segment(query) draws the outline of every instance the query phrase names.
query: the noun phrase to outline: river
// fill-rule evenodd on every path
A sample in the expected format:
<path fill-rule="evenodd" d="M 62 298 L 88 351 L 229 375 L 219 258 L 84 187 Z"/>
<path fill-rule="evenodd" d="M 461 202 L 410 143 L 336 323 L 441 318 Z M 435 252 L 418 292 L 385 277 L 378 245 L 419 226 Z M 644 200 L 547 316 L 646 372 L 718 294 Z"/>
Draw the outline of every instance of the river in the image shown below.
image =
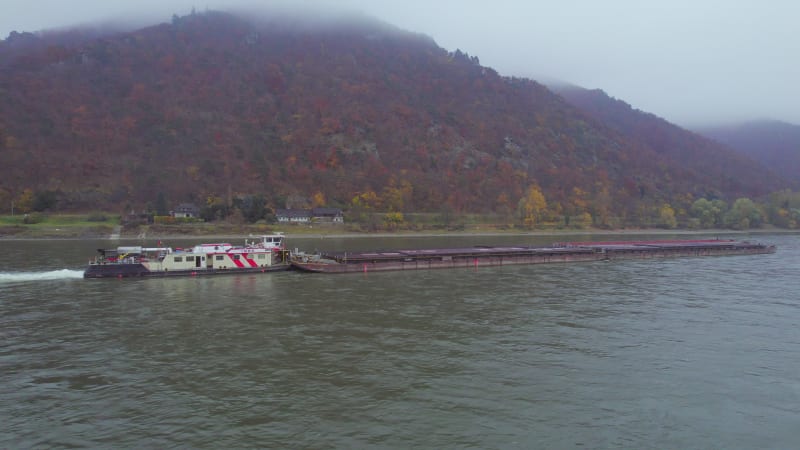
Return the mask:
<path fill-rule="evenodd" d="M 102 447 L 107 448 L 591 448 L 798 448 L 800 440 L 800 235 L 776 234 L 750 237 L 779 246 L 776 254 L 766 255 L 582 263 L 340 275 L 281 273 L 190 278 L 83 280 L 82 268 L 97 248 L 117 245 L 110 241 L 0 241 L 0 448 Z M 555 237 L 293 238 L 289 247 L 329 249 L 399 248 L 512 243 L 550 243 Z"/>

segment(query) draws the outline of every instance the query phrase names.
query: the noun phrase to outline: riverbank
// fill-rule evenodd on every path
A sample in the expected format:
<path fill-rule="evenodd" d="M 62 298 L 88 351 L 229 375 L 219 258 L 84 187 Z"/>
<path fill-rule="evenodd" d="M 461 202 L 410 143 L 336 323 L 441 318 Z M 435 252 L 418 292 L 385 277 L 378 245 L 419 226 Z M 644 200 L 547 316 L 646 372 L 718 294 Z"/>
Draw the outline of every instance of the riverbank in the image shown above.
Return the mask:
<path fill-rule="evenodd" d="M 9 227 L 0 227 L 0 240 L 125 240 L 153 240 L 197 239 L 201 240 L 232 239 L 275 232 L 283 232 L 288 238 L 331 239 L 374 237 L 378 238 L 393 237 L 484 236 L 637 236 L 645 235 L 654 236 L 696 235 L 717 236 L 735 236 L 761 234 L 800 234 L 800 230 L 779 229 L 774 227 L 743 230 L 717 229 L 576 229 L 553 230 L 495 229 L 480 227 L 451 230 L 423 230 L 419 231 L 371 232 L 352 231 L 337 227 L 299 227 L 295 226 L 281 227 L 250 226 L 207 229 L 197 229 L 187 232 L 185 228 L 178 230 L 163 228 L 155 230 L 121 230 L 117 227 L 109 226 L 92 226 L 88 227 L 41 227 L 9 230 Z"/>
<path fill-rule="evenodd" d="M 401 236 L 427 237 L 463 235 L 470 236 L 569 236 L 640 235 L 735 235 L 769 233 L 800 233 L 800 230 L 779 229 L 771 226 L 755 229 L 742 230 L 720 229 L 674 229 L 652 228 L 598 229 L 528 229 L 493 223 L 485 217 L 466 217 L 456 226 L 446 227 L 439 224 L 419 222 L 409 229 L 366 231 L 367 227 L 356 223 L 342 224 L 319 223 L 309 224 L 269 224 L 262 222 L 253 224 L 222 222 L 200 222 L 165 224 L 122 225 L 116 215 L 96 212 L 81 214 L 38 214 L 8 216 L 0 216 L 0 240 L 55 239 L 161 240 L 168 239 L 233 239 L 249 236 L 261 235 L 279 231 L 292 238 L 396 237 Z"/>

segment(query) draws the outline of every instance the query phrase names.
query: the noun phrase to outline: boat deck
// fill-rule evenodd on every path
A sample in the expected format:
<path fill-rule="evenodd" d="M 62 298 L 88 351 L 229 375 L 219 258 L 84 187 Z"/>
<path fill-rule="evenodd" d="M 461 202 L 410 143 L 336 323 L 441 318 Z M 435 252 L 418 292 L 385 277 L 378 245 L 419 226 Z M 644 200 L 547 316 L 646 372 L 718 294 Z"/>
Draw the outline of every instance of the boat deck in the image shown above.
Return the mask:
<path fill-rule="evenodd" d="M 511 246 L 505 247 L 482 246 L 480 247 L 458 248 L 424 249 L 397 250 L 387 251 L 345 252 L 326 252 L 322 254 L 322 258 L 334 260 L 341 263 L 355 263 L 363 261 L 381 261 L 411 259 L 419 260 L 420 259 L 450 257 L 454 258 L 473 257 L 508 256 L 538 254 L 571 253 L 592 253 L 596 250 L 589 248 L 577 248 L 525 247 Z"/>
<path fill-rule="evenodd" d="M 407 270 L 508 265 L 631 259 L 646 259 L 668 257 L 731 255 L 774 253 L 776 247 L 742 241 L 712 239 L 708 240 L 666 240 L 556 243 L 550 246 L 479 246 L 475 247 L 341 252 L 325 252 L 313 255 L 293 255 L 292 264 L 296 269 L 305 271 L 339 273 L 361 271 L 365 272 L 377 270 Z"/>
<path fill-rule="evenodd" d="M 634 241 L 587 242 L 575 242 L 545 246 L 482 246 L 458 248 L 417 249 L 399 250 L 350 252 L 322 252 L 322 258 L 342 263 L 355 263 L 369 261 L 377 262 L 382 261 L 452 257 L 463 258 L 476 257 L 544 255 L 595 253 L 611 253 L 625 251 L 636 251 L 704 249 L 746 248 L 761 245 L 731 240 L 680 240 Z"/>

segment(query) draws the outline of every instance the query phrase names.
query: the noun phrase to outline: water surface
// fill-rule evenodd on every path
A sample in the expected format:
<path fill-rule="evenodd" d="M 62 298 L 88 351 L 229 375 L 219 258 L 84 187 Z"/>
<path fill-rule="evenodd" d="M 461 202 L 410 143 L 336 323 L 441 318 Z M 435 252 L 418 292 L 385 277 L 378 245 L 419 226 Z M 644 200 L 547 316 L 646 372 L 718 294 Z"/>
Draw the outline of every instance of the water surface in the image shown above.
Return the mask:
<path fill-rule="evenodd" d="M 140 447 L 400 448 L 794 448 L 800 444 L 800 354 L 799 309 L 800 239 L 797 235 L 758 236 L 780 247 L 775 255 L 743 256 L 338 275 L 286 273 L 144 280 L 82 280 L 81 269 L 96 248 L 114 244 L 85 241 L 2 241 L 0 265 L 0 447 Z M 505 237 L 353 239 L 299 239 L 289 243 L 305 249 L 398 248 L 545 242 L 553 238 Z"/>

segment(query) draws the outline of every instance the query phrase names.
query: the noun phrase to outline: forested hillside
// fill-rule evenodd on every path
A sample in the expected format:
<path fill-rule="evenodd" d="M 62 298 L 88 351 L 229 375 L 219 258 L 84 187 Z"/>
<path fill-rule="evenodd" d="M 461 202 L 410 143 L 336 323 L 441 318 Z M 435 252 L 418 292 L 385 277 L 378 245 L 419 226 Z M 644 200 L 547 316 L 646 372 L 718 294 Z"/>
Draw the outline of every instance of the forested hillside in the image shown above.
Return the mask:
<path fill-rule="evenodd" d="M 800 126 L 783 122 L 771 120 L 763 120 L 725 126 L 709 127 L 698 129 L 697 132 L 737 150 L 796 183 L 800 183 Z"/>
<path fill-rule="evenodd" d="M 645 144 L 657 153 L 668 157 L 672 160 L 685 162 L 690 169 L 714 178 L 736 173 L 736 167 L 759 165 L 762 161 L 752 152 L 743 154 L 733 151 L 735 146 L 728 146 L 729 142 L 722 141 L 718 142 L 702 135 L 683 129 L 652 114 L 636 110 L 623 101 L 612 98 L 600 90 L 589 90 L 573 86 L 562 86 L 553 89 L 567 100 L 603 123 L 624 134 L 629 138 Z M 750 176 L 765 177 L 772 177 L 780 173 L 775 166 L 769 166 L 766 171 L 761 168 L 752 171 Z M 787 182 L 796 186 L 798 181 L 785 176 Z M 770 171 L 775 171 L 771 176 Z"/>
<path fill-rule="evenodd" d="M 49 199 L 49 208 L 70 210 L 141 208 L 162 196 L 171 202 L 224 203 L 235 197 L 256 196 L 272 208 L 284 207 L 288 198 L 308 198 L 319 204 L 380 211 L 481 212 L 513 213 L 521 205 L 535 206 L 553 215 L 591 215 L 597 225 L 632 222 L 666 204 L 685 211 L 697 197 L 756 197 L 787 187 L 786 182 L 751 160 L 653 117 L 615 124 L 595 113 L 585 113 L 533 80 L 503 77 L 462 51 L 447 52 L 429 38 L 369 20 L 309 23 L 285 17 L 247 20 L 224 13 L 210 12 L 174 18 L 171 22 L 131 32 L 94 36 L 78 33 L 14 36 L 0 43 L 0 197 L 0 210 L 24 193 Z"/>

